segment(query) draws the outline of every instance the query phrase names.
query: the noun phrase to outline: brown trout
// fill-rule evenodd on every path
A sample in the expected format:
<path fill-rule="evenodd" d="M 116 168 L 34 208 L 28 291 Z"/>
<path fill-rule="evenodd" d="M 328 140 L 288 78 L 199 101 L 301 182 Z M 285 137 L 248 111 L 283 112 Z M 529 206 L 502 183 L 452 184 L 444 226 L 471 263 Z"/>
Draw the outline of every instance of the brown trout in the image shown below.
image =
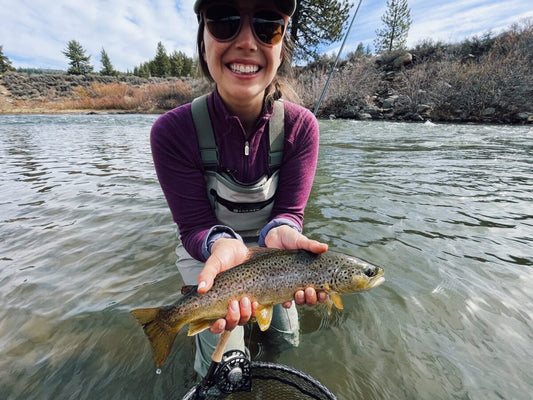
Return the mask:
<path fill-rule="evenodd" d="M 175 303 L 169 306 L 131 310 L 131 313 L 143 327 L 151 343 L 155 363 L 158 368 L 164 364 L 177 334 L 185 324 L 189 324 L 188 336 L 192 336 L 211 326 L 216 320 L 226 316 L 229 302 L 233 300 L 239 300 L 246 296 L 260 304 L 255 316 L 261 330 L 266 330 L 270 325 L 274 305 L 292 300 L 296 291 L 310 287 L 328 292 L 328 309 L 334 305 L 340 309 L 344 308 L 339 294 L 368 290 L 381 284 L 384 280 L 383 269 L 360 259 L 332 251 L 316 254 L 301 250 L 284 250 L 261 248 L 251 248 L 249 258 L 246 262 L 220 274 L 215 278 L 213 287 L 203 295 L 197 293 L 196 286 L 187 286 L 182 289 L 183 296 Z"/>

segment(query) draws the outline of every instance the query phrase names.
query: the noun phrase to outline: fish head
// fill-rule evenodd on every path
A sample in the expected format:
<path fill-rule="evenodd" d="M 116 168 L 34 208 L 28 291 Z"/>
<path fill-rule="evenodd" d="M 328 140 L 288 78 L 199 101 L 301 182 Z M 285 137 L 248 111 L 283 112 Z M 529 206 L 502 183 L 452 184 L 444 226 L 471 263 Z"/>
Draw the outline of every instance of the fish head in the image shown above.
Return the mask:
<path fill-rule="evenodd" d="M 380 267 L 369 263 L 363 260 L 353 257 L 346 257 L 340 264 L 334 274 L 334 279 L 331 286 L 339 293 L 347 293 L 368 290 L 378 286 L 384 282 L 384 270 Z"/>

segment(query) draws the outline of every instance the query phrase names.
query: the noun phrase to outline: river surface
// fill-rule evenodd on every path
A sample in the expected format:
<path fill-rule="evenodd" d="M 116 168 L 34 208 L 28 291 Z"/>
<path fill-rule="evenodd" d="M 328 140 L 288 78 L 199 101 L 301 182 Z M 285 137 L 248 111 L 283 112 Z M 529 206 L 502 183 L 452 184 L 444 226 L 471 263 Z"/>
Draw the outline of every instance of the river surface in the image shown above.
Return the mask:
<path fill-rule="evenodd" d="M 329 243 L 331 249 L 355 255 L 384 267 L 387 281 L 372 291 L 343 297 L 344 309 L 328 315 L 324 307 L 301 307 L 301 345 L 276 356 L 262 350 L 257 357 L 298 368 L 322 382 L 340 399 L 530 399 L 533 386 L 533 128 L 526 126 L 442 125 L 321 120 L 321 146 L 318 172 L 306 215 L 305 231 L 308 236 Z M 194 348 L 192 339 L 181 331 L 161 374 L 156 374 L 149 343 L 129 312 L 132 308 L 169 304 L 177 299 L 182 282 L 175 266 L 176 231 L 154 172 L 149 147 L 149 131 L 156 115 L 70 115 L 66 116 L 0 116 L 0 398 L 9 399 L 148 399 L 182 395 L 197 381 L 192 369 Z"/>

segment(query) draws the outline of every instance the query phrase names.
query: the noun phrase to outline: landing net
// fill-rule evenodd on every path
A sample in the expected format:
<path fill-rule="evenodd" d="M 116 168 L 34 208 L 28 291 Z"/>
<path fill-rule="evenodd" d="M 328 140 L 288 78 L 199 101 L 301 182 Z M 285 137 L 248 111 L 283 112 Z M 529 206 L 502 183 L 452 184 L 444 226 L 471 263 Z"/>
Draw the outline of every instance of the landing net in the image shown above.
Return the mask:
<path fill-rule="evenodd" d="M 336 400 L 336 397 L 322 384 L 312 377 L 300 371 L 290 367 L 278 364 L 263 362 L 251 362 L 250 370 L 251 374 L 251 384 L 241 386 L 236 390 L 247 390 L 230 393 L 224 393 L 220 388 L 227 391 L 223 383 L 216 384 L 207 391 L 204 397 L 198 397 L 195 386 L 184 396 L 182 400 L 195 400 L 200 399 L 213 400 L 217 399 L 232 400 L 250 400 L 254 399 L 269 400 Z"/>

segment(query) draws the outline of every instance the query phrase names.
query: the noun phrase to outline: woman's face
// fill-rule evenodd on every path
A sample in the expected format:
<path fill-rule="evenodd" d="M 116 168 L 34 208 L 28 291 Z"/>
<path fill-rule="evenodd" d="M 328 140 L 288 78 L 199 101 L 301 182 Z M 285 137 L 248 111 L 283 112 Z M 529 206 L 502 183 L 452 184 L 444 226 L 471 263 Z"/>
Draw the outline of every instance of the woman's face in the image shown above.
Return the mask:
<path fill-rule="evenodd" d="M 204 50 L 202 55 L 207 64 L 211 76 L 217 84 L 218 92 L 227 103 L 243 103 L 254 104 L 259 101 L 262 105 L 265 90 L 275 76 L 280 65 L 283 40 L 273 45 L 266 45 L 254 35 L 250 22 L 251 16 L 256 9 L 275 9 L 273 1 L 247 0 L 237 0 L 231 3 L 241 12 L 242 19 L 241 28 L 237 35 L 230 40 L 224 41 L 217 40 L 210 32 L 206 25 L 204 29 Z M 287 25 L 288 16 L 283 16 Z"/>

